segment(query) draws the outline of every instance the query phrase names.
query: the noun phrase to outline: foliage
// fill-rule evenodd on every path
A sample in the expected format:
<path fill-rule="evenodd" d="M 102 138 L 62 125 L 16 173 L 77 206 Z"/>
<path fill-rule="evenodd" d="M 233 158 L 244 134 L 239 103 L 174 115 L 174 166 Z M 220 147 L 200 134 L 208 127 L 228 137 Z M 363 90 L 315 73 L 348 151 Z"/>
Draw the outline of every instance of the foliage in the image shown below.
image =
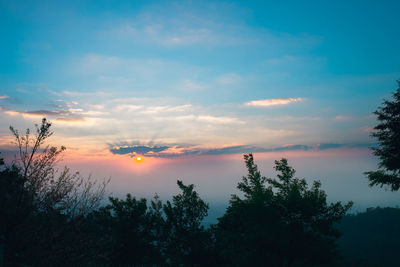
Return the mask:
<path fill-rule="evenodd" d="M 379 170 L 375 171 L 370 171 L 365 173 L 370 181 L 370 186 L 379 185 L 381 186 L 388 185 L 392 191 L 397 191 L 400 187 L 400 81 L 397 81 L 399 87 L 395 93 L 393 93 L 392 100 L 384 100 L 383 105 L 377 109 L 374 113 L 377 117 L 379 124 L 374 128 L 375 132 L 371 135 L 378 140 L 379 146 L 373 149 L 372 147 L 374 155 L 378 156 L 380 161 L 379 164 Z"/>
<path fill-rule="evenodd" d="M 103 264 L 107 262 L 113 266 L 152 266 L 156 264 L 162 264 L 163 261 L 160 252 L 158 241 L 160 237 L 156 231 L 155 223 L 159 223 L 159 218 L 154 217 L 153 211 L 147 204 L 147 200 L 143 198 L 138 200 L 134 197 L 128 194 L 125 200 L 109 197 L 110 204 L 94 212 L 91 217 L 94 227 L 97 227 L 97 234 L 103 237 L 102 241 L 102 257 L 98 257 L 98 264 Z"/>
<path fill-rule="evenodd" d="M 164 241 L 165 249 L 165 254 L 168 255 L 168 264 L 175 266 L 186 266 L 207 265 L 209 249 L 211 240 L 201 223 L 204 218 L 207 214 L 209 206 L 198 195 L 194 190 L 194 185 L 184 185 L 179 179 L 177 183 L 182 193 L 173 197 L 172 204 L 169 200 L 163 206 L 163 210 L 165 214 L 165 227 L 166 233 Z"/>
<path fill-rule="evenodd" d="M 47 146 L 42 147 L 46 140 L 54 133 L 50 131 L 51 124 L 44 117 L 40 126 L 36 125 L 35 135 L 32 136 L 29 129 L 26 130 L 25 135 L 20 135 L 19 131 L 10 126 L 10 129 L 14 136 L 19 153 L 19 160 L 13 164 L 20 169 L 22 177 L 24 181 L 24 189 L 30 192 L 34 204 L 38 210 L 43 211 L 57 210 L 70 216 L 78 216 L 86 214 L 97 207 L 103 197 L 105 188 L 107 181 L 99 185 L 89 177 L 87 178 L 83 177 L 77 172 L 73 173 L 66 167 L 59 172 L 55 166 L 60 160 L 61 154 L 66 148 L 62 146 L 60 148 Z"/>
<path fill-rule="evenodd" d="M 90 219 L 99 236 L 102 236 L 101 244 L 102 250 L 96 262 L 102 264 L 106 263 L 113 266 L 187 266 L 206 265 L 211 239 L 209 234 L 200 223 L 207 214 L 208 206 L 198 195 L 194 189 L 194 185 L 184 185 L 181 180 L 177 183 L 182 192 L 172 198 L 172 202 L 168 201 L 164 204 L 160 201 L 157 194 L 148 206 L 146 198 L 138 199 L 128 194 L 124 201 L 110 196 L 109 200 L 110 204 L 92 213 Z"/>
<path fill-rule="evenodd" d="M 254 162 L 253 155 L 244 155 L 248 173 L 237 186 L 244 194 L 244 199 L 233 194 L 230 205 L 224 216 L 220 218 L 216 230 L 218 246 L 226 265 L 235 266 L 292 266 L 306 266 L 330 263 L 337 257 L 336 240 L 339 236 L 339 232 L 333 227 L 333 223 L 340 220 L 353 203 L 343 205 L 339 202 L 328 205 L 326 193 L 320 189 L 321 184 L 315 181 L 309 189 L 305 179 L 294 178 L 295 170 L 289 166 L 286 159 L 275 161 L 275 169 L 278 173 L 277 179 L 263 177 Z"/>
<path fill-rule="evenodd" d="M 48 138 L 53 134 L 50 130 L 51 124 L 44 118 L 40 126 L 36 125 L 36 130 L 33 137 L 28 129 L 23 136 L 11 126 L 10 129 L 14 135 L 19 157 L 12 165 L 6 166 L 0 173 L 0 247 L 4 265 L 24 265 L 28 264 L 37 266 L 66 265 L 86 260 L 92 256 L 82 253 L 82 247 L 87 247 L 93 245 L 91 233 L 88 229 L 84 217 L 98 207 L 105 191 L 106 181 L 101 184 L 97 184 L 89 178 L 85 178 L 76 173 L 71 173 L 67 167 L 58 172 L 56 166 L 65 147 L 60 148 L 47 146 L 43 146 Z"/>

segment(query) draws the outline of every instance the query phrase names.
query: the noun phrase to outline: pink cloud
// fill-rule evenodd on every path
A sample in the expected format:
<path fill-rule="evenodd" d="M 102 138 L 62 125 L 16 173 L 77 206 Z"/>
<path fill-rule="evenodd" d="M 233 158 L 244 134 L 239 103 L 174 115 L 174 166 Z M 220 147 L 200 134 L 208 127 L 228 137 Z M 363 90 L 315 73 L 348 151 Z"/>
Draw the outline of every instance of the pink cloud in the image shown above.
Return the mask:
<path fill-rule="evenodd" d="M 246 106 L 261 107 L 267 107 L 281 105 L 287 105 L 296 102 L 302 101 L 305 99 L 301 98 L 278 98 L 276 99 L 266 99 L 250 101 L 245 103 Z"/>
<path fill-rule="evenodd" d="M 337 115 L 339 116 L 337 116 L 333 119 L 338 120 L 349 120 L 353 117 L 349 116 Z"/>

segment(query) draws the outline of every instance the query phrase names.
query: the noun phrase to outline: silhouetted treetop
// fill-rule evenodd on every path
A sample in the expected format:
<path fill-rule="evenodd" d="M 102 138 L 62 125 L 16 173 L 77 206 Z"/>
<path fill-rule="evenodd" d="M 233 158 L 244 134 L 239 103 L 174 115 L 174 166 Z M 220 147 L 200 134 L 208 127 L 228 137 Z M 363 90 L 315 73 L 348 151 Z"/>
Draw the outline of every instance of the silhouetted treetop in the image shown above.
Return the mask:
<path fill-rule="evenodd" d="M 48 138 L 54 133 L 50 131 L 51 123 L 44 118 L 41 124 L 35 126 L 36 130 L 33 135 L 28 128 L 22 136 L 12 125 L 10 129 L 14 137 L 18 152 L 18 156 L 12 164 L 3 166 L 0 172 L 0 256 L 5 266 L 66 266 L 77 265 L 93 256 L 82 252 L 83 247 L 89 248 L 95 245 L 95 240 L 90 234 L 85 217 L 99 207 L 103 198 L 107 181 L 99 183 L 89 177 L 83 177 L 77 172 L 73 173 L 66 167 L 58 169 L 57 164 L 66 148 L 62 146 L 59 148 L 45 145 Z"/>
<path fill-rule="evenodd" d="M 400 187 L 400 81 L 397 81 L 398 85 L 398 89 L 392 96 L 392 100 L 384 100 L 383 105 L 377 109 L 374 113 L 376 115 L 379 122 L 374 128 L 375 131 L 370 135 L 379 141 L 379 146 L 372 148 L 374 155 L 378 156 L 380 161 L 379 164 L 379 170 L 375 171 L 370 171 L 365 173 L 370 181 L 370 186 L 379 185 L 382 187 L 384 185 L 388 185 L 392 191 L 397 191 Z"/>
<path fill-rule="evenodd" d="M 230 204 L 224 216 L 220 218 L 215 230 L 217 245 L 226 266 L 309 266 L 332 263 L 337 259 L 336 239 L 341 235 L 332 225 L 342 218 L 352 205 L 351 201 L 343 206 L 340 202 L 328 204 L 326 193 L 320 189 L 321 183 L 317 180 L 310 188 L 305 179 L 294 178 L 295 170 L 288 163 L 285 158 L 275 162 L 274 168 L 278 173 L 276 178 L 267 178 L 262 176 L 256 165 L 252 154 L 244 155 L 244 157 L 248 173 L 237 186 L 244 194 L 244 198 L 233 195 Z"/>

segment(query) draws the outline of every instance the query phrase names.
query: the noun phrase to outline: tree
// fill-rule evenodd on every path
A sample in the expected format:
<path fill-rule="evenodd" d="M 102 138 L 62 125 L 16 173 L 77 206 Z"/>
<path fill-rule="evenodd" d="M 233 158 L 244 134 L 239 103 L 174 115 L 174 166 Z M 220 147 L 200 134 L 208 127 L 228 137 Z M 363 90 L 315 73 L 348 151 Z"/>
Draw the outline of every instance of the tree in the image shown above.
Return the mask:
<path fill-rule="evenodd" d="M 379 169 L 376 171 L 365 172 L 370 182 L 370 186 L 380 185 L 381 186 L 388 185 L 392 191 L 397 191 L 400 187 L 400 81 L 397 81 L 398 85 L 398 89 L 392 96 L 393 100 L 384 100 L 383 105 L 376 110 L 373 114 L 377 115 L 378 125 L 374 127 L 374 132 L 370 135 L 378 140 L 379 146 L 372 148 L 373 152 L 379 159 Z"/>
<path fill-rule="evenodd" d="M 327 205 L 327 194 L 320 188 L 321 184 L 317 180 L 309 189 L 305 179 L 294 178 L 295 170 L 289 166 L 286 158 L 275 162 L 275 169 L 278 173 L 277 179 L 263 177 L 254 161 L 252 153 L 244 156 L 248 171 L 248 175 L 238 184 L 237 188 L 245 194 L 243 199 L 236 195 L 233 195 L 226 213 L 220 218 L 216 228 L 217 246 L 225 265 L 232 266 L 308 266 L 326 264 L 333 262 L 337 256 L 336 241 L 340 233 L 335 229 L 333 224 L 340 221 L 352 204 L 343 205 L 339 202 Z"/>
<path fill-rule="evenodd" d="M 157 228 L 161 215 L 155 217 L 153 207 L 147 205 L 147 200 L 143 198 L 137 200 L 134 196 L 133 198 L 129 193 L 124 201 L 113 197 L 109 198 L 110 204 L 94 212 L 91 217 L 93 223 L 93 227 L 97 227 L 97 234 L 102 237 L 101 243 L 103 257 L 99 257 L 96 263 L 99 265 L 109 264 L 112 266 L 154 266 L 163 265 L 163 259 L 160 252 L 159 243 L 160 237 L 158 234 Z M 152 204 L 157 205 L 158 198 L 156 197 Z"/>
<path fill-rule="evenodd" d="M 37 266 L 76 265 L 92 256 L 85 253 L 93 244 L 85 217 L 99 206 L 104 195 L 107 181 L 98 184 L 90 178 L 83 177 L 77 172 L 72 174 L 67 167 L 61 170 L 56 169 L 65 147 L 58 148 L 44 145 L 48 138 L 54 133 L 50 131 L 51 124 L 44 118 L 40 125 L 36 125 L 36 130 L 33 136 L 28 128 L 23 136 L 11 126 L 10 129 L 14 136 L 18 152 L 18 156 L 12 164 L 5 167 L 0 173 L 0 245 L 3 249 L 3 265 L 32 265 Z"/>
<path fill-rule="evenodd" d="M 90 217 L 93 225 L 97 230 L 98 235 L 102 236 L 101 244 L 103 257 L 99 257 L 96 264 L 108 264 L 116 266 L 211 266 L 205 263 L 209 261 L 208 257 L 212 241 L 209 234 L 200 223 L 207 214 L 208 206 L 198 195 L 194 190 L 194 185 L 184 185 L 181 180 L 176 182 L 182 191 L 180 194 L 173 196 L 172 202 L 168 200 L 164 205 L 159 199 L 157 194 L 148 206 L 146 199 L 137 199 L 128 194 L 125 200 L 109 197 L 110 204 L 94 212 Z"/>
<path fill-rule="evenodd" d="M 163 205 L 163 209 L 165 216 L 165 235 L 163 240 L 164 244 L 164 252 L 170 266 L 207 266 L 208 256 L 211 240 L 208 233 L 201 224 L 202 220 L 207 216 L 209 206 L 198 195 L 194 188 L 193 184 L 185 186 L 179 179 L 177 183 L 183 193 L 173 196 L 172 204 L 170 201 Z"/>

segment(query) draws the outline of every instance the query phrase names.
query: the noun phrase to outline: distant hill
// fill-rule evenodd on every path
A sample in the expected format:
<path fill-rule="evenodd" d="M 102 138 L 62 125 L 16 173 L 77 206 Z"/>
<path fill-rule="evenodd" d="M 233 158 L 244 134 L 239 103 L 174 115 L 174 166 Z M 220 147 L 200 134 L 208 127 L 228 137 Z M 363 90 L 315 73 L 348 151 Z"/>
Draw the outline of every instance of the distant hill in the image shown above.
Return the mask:
<path fill-rule="evenodd" d="M 343 218 L 342 222 L 338 227 L 343 234 L 338 243 L 341 250 L 348 263 L 349 266 L 400 266 L 400 261 L 399 257 L 400 249 L 400 208 L 378 208 L 368 208 L 365 212 L 352 215 L 348 215 Z"/>

